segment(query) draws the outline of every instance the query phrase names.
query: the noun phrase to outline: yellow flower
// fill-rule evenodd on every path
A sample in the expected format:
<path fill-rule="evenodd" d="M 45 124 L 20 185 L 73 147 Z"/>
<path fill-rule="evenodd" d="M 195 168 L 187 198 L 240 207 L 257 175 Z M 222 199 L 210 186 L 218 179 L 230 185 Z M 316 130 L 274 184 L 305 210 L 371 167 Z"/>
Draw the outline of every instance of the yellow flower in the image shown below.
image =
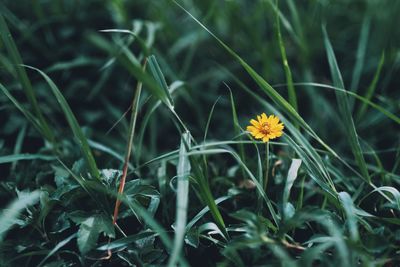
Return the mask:
<path fill-rule="evenodd" d="M 284 127 L 283 123 L 280 123 L 280 122 L 279 118 L 274 115 L 267 116 L 265 113 L 260 114 L 262 115 L 257 115 L 257 120 L 251 119 L 250 122 L 252 125 L 247 126 L 247 131 L 249 131 L 251 135 L 257 139 L 262 139 L 262 141 L 266 143 L 267 142 L 271 139 L 273 139 L 282 136 Z"/>

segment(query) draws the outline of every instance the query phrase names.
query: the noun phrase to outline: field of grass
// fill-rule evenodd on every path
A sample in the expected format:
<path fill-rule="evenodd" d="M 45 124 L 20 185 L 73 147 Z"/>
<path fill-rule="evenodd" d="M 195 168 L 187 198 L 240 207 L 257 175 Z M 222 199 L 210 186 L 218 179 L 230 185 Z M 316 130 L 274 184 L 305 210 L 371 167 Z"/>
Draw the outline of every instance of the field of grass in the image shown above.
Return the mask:
<path fill-rule="evenodd" d="M 21 1 L 2 0 L 0 7 L 0 266 L 300 266 L 378 266 L 400 266 L 400 2 L 393 0 L 112 0 L 43 0 Z M 247 127 L 263 113 L 277 116 L 284 125 L 282 137 L 277 126 L 275 135 L 270 132 L 276 121 L 254 123 L 259 129 Z M 262 139 L 268 131 L 270 140 Z"/>

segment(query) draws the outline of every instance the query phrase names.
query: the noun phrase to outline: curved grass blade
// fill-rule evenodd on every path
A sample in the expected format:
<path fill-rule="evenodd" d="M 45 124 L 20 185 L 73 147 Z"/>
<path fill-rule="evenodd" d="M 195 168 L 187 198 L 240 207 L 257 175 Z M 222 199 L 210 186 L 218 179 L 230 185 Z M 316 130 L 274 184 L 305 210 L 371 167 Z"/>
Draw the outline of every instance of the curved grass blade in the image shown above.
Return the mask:
<path fill-rule="evenodd" d="M 56 159 L 56 157 L 47 155 L 39 154 L 28 154 L 24 153 L 26 154 L 16 154 L 4 156 L 0 156 L 0 164 L 16 162 L 22 160 L 38 160 L 38 159 L 46 161 L 51 161 Z"/>
<path fill-rule="evenodd" d="M 174 105 L 173 100 L 170 94 L 168 85 L 167 84 L 164 76 L 159 66 L 155 56 L 153 55 L 152 55 L 148 57 L 148 60 L 149 68 L 153 76 L 159 85 L 163 90 L 165 96 L 163 98 L 169 99 L 168 100 L 169 106 L 173 107 Z"/>
<path fill-rule="evenodd" d="M 89 146 L 99 151 L 101 151 L 108 154 L 112 156 L 116 159 L 123 163 L 124 163 L 124 156 L 115 151 L 109 147 L 100 143 L 89 139 L 88 142 Z M 129 169 L 133 170 L 134 168 L 132 164 L 130 163 L 128 163 L 128 165 Z"/>
<path fill-rule="evenodd" d="M 37 101 L 36 96 L 30 81 L 25 70 L 21 65 L 23 64 L 20 54 L 18 50 L 4 18 L 0 11 L 0 35 L 1 39 L 7 50 L 8 54 L 11 59 L 15 69 L 18 79 L 22 85 L 25 95 L 29 102 L 32 107 L 33 112 L 37 118 L 38 122 L 41 127 L 43 136 L 46 139 L 50 142 L 54 144 L 55 140 L 54 134 L 44 117 L 40 109 Z"/>
<path fill-rule="evenodd" d="M 294 182 L 298 175 L 298 171 L 302 162 L 300 159 L 292 159 L 292 162 L 290 166 L 284 188 L 283 195 L 283 210 L 286 211 L 286 206 L 289 202 L 289 198 L 291 189 L 294 183 Z M 284 211 L 283 213 L 286 218 L 286 215 Z"/>
<path fill-rule="evenodd" d="M 40 195 L 40 191 L 34 191 L 29 193 L 23 193 L 6 208 L 1 212 L 0 217 L 0 245 L 2 242 L 4 237 L 10 228 L 14 225 L 15 221 L 23 210 L 28 206 L 36 203 L 39 199 Z"/>
<path fill-rule="evenodd" d="M 36 266 L 40 267 L 41 266 L 53 255 L 61 248 L 67 244 L 74 238 L 77 236 L 77 233 L 74 233 L 57 244 L 51 251 L 47 253 L 46 257 Z"/>
<path fill-rule="evenodd" d="M 206 206 L 190 220 L 191 221 L 187 223 L 186 227 L 186 231 L 189 231 L 196 223 L 198 221 L 210 210 L 208 206 Z M 231 198 L 231 196 L 222 196 L 224 197 L 217 198 L 215 201 L 215 202 L 217 205 L 222 202 Z"/>
<path fill-rule="evenodd" d="M 0 89 L 10 100 L 14 105 L 27 119 L 39 132 L 40 134 L 45 135 L 44 131 L 41 124 L 40 123 L 33 114 L 32 114 L 25 108 L 20 104 L 18 100 L 13 97 L 4 86 L 0 83 Z"/>
<path fill-rule="evenodd" d="M 397 116 L 381 106 L 373 102 L 369 99 L 365 97 L 363 97 L 350 91 L 347 91 L 337 87 L 329 85 L 311 82 L 306 82 L 304 83 L 295 83 L 295 85 L 302 86 L 312 86 L 329 89 L 345 93 L 349 96 L 353 97 L 357 99 L 367 106 L 369 106 L 375 109 L 380 112 L 388 118 L 397 123 L 398 124 L 400 124 L 400 117 L 398 116 Z"/>
<path fill-rule="evenodd" d="M 63 112 L 74 135 L 78 143 L 88 166 L 90 175 L 95 178 L 99 178 L 99 171 L 96 163 L 92 153 L 88 144 L 87 138 L 84 135 L 78 123 L 78 122 L 71 109 L 64 97 L 58 88 L 55 84 L 45 73 L 38 69 L 33 67 L 24 65 L 26 67 L 33 70 L 37 71 L 45 80 L 48 84 L 51 90 L 55 96 Z"/>
<path fill-rule="evenodd" d="M 339 107 L 339 109 L 344 125 L 346 129 L 346 133 L 349 140 L 349 144 L 352 152 L 363 176 L 366 181 L 370 182 L 370 177 L 360 144 L 358 138 L 356 130 L 352 116 L 350 105 L 348 101 L 347 94 L 344 92 L 336 92 L 336 96 Z M 344 90 L 345 87 L 343 81 L 336 59 L 336 58 L 325 27 L 322 28 L 323 32 L 324 42 L 332 77 L 334 85 Z"/>
<path fill-rule="evenodd" d="M 14 155 L 22 153 L 21 152 L 22 147 L 26 134 L 27 125 L 25 122 L 22 127 L 17 136 L 16 141 L 13 152 Z M 13 172 L 16 168 L 18 161 L 16 161 L 11 164 L 10 172 Z"/>

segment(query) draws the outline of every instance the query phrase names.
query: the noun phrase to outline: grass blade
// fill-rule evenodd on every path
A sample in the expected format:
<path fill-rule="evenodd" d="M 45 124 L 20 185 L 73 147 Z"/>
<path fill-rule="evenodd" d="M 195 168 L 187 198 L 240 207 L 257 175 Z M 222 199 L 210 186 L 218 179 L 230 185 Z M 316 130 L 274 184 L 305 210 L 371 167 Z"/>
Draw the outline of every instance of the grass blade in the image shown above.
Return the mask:
<path fill-rule="evenodd" d="M 174 103 L 169 91 L 169 88 L 167 84 L 164 76 L 159 66 L 155 56 L 153 55 L 149 57 L 148 58 L 149 68 L 153 76 L 156 80 L 159 85 L 163 90 L 163 97 L 161 98 L 165 99 L 165 101 L 169 103 L 169 106 L 173 107 Z"/>
<path fill-rule="evenodd" d="M 290 68 L 287 58 L 286 54 L 286 50 L 284 44 L 281 32 L 279 15 L 278 14 L 278 10 L 279 9 L 275 9 L 276 13 L 276 32 L 282 59 L 284 69 L 285 73 L 288 92 L 288 100 L 289 102 L 296 111 L 298 111 L 297 98 L 293 82 L 292 74 Z M 278 3 L 276 3 L 277 8 L 278 8 Z"/>
<path fill-rule="evenodd" d="M 370 181 L 370 179 L 367 167 L 358 138 L 351 111 L 346 92 L 336 92 L 336 96 L 339 107 L 339 109 L 344 125 L 347 130 L 346 132 L 352 152 L 363 176 L 366 181 Z M 328 59 L 334 86 L 345 90 L 345 87 L 343 81 L 336 59 L 333 49 L 328 37 L 325 27 L 323 27 L 323 31 L 324 41 Z"/>
<path fill-rule="evenodd" d="M 17 200 L 13 201 L 10 205 L 1 212 L 0 219 L 0 245 L 4 237 L 8 231 L 14 224 L 16 220 L 20 214 L 27 206 L 35 204 L 39 199 L 40 195 L 40 191 L 35 191 L 28 193 L 21 193 Z"/>
<path fill-rule="evenodd" d="M 11 60 L 14 65 L 18 80 L 19 80 L 22 85 L 25 94 L 32 108 L 33 112 L 38 119 L 38 123 L 40 124 L 44 138 L 53 143 L 55 142 L 54 134 L 47 123 L 39 107 L 33 88 L 24 68 L 21 66 L 23 63 L 21 57 L 6 23 L 6 22 L 2 14 L 0 12 L 0 35 L 3 42 L 7 50 L 9 56 Z"/>
<path fill-rule="evenodd" d="M 347 219 L 348 226 L 352 242 L 357 242 L 359 239 L 359 235 L 357 225 L 357 219 L 355 215 L 355 208 L 353 202 L 350 195 L 346 192 L 340 192 L 339 195 L 342 205 L 346 215 Z"/>
<path fill-rule="evenodd" d="M 186 231 L 187 219 L 188 204 L 189 198 L 189 175 L 191 167 L 190 166 L 190 161 L 187 155 L 187 150 L 186 145 L 190 150 L 190 134 L 187 132 L 182 135 L 182 137 L 179 154 L 179 158 L 177 172 L 177 180 L 176 209 L 175 230 L 175 234 L 174 245 L 172 253 L 167 266 L 175 266 L 178 261 L 180 255 L 182 250 L 185 235 Z"/>
<path fill-rule="evenodd" d="M 0 83 L 0 89 L 14 105 L 27 119 L 39 132 L 40 134 L 44 135 L 44 131 L 42 128 L 42 126 L 35 116 L 19 103 L 19 101 L 13 97 L 5 87 Z"/>
<path fill-rule="evenodd" d="M 74 135 L 79 145 L 83 155 L 85 159 L 89 169 L 89 173 L 90 173 L 92 177 L 99 178 L 99 171 L 96 163 L 92 153 L 89 146 L 87 139 L 84 135 L 79 124 L 70 107 L 62 94 L 58 88 L 55 84 L 45 73 L 38 69 L 30 66 L 24 66 L 34 70 L 38 72 L 45 80 L 48 84 L 51 90 L 55 96 L 63 112 Z"/>
<path fill-rule="evenodd" d="M 55 160 L 56 158 L 57 157 L 47 155 L 37 154 L 16 154 L 12 155 L 2 156 L 0 158 L 0 164 L 16 162 L 22 160 L 39 160 L 37 159 L 48 161 Z"/>
<path fill-rule="evenodd" d="M 60 242 L 48 253 L 47 254 L 45 258 L 37 265 L 39 267 L 43 265 L 47 260 L 48 259 L 53 255 L 61 248 L 67 244 L 74 238 L 77 236 L 77 233 L 74 233 Z"/>
<path fill-rule="evenodd" d="M 385 54 L 383 51 L 376 71 L 374 75 L 374 77 L 365 94 L 364 98 L 368 101 L 370 101 L 375 91 L 381 72 L 383 66 L 385 61 Z M 361 120 L 367 110 L 367 103 L 363 102 L 359 108 L 356 116 L 356 120 L 359 121 Z"/>
<path fill-rule="evenodd" d="M 370 16 L 367 14 L 364 19 L 362 24 L 359 41 L 356 56 L 356 61 L 353 72 L 352 77 L 351 85 L 350 87 L 351 91 L 356 93 L 358 90 L 359 83 L 363 66 L 364 66 L 365 56 L 367 47 L 370 28 L 371 20 Z M 353 105 L 353 101 L 351 101 L 351 108 Z"/>
<path fill-rule="evenodd" d="M 283 194 L 283 210 L 286 211 L 286 205 L 288 204 L 289 200 L 290 192 L 295 180 L 296 179 L 298 175 L 298 171 L 300 167 L 302 161 L 299 159 L 292 159 L 292 162 L 289 169 L 287 178 L 286 180 L 284 189 Z M 283 214 L 286 216 L 285 211 Z"/>

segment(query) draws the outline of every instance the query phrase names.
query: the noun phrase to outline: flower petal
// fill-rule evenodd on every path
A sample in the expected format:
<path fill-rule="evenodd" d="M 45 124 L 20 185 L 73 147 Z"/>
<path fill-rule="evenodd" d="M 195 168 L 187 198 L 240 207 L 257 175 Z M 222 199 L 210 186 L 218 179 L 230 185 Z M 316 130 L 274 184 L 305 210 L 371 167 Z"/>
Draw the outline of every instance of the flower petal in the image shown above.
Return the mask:
<path fill-rule="evenodd" d="M 268 118 L 266 114 L 264 113 L 261 114 L 262 123 L 267 123 L 268 122 Z"/>
<path fill-rule="evenodd" d="M 261 139 L 262 138 L 266 135 L 260 132 L 256 135 L 255 134 L 255 138 Z"/>
<path fill-rule="evenodd" d="M 257 128 L 261 127 L 260 126 L 259 122 L 253 119 L 252 120 L 251 118 L 250 123 Z"/>

